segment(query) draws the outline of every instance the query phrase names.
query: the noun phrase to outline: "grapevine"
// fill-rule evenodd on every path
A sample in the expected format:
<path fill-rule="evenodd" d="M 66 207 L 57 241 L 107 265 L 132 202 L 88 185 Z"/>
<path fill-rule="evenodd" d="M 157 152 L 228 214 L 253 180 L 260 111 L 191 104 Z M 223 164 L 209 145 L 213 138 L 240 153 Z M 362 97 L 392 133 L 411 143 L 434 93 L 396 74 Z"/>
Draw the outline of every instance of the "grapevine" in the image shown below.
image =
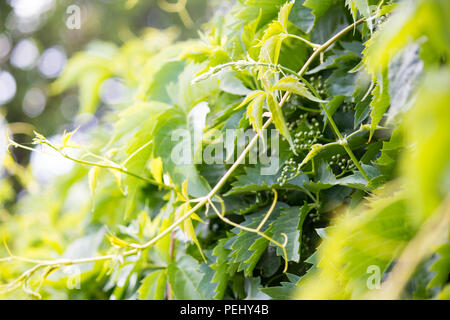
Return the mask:
<path fill-rule="evenodd" d="M 139 299 L 361 299 L 448 298 L 448 187 L 445 180 L 448 157 L 441 152 L 448 144 L 446 101 L 449 97 L 447 63 L 450 50 L 444 34 L 449 22 L 440 14 L 450 7 L 444 0 L 415 0 L 409 5 L 403 1 L 360 1 L 274 0 L 273 4 L 258 0 L 236 2 L 225 15 L 218 14 L 201 30 L 199 39 L 176 41 L 175 29 L 151 30 L 116 47 L 99 45 L 75 54 L 48 90 L 55 97 L 71 94 L 76 87 L 80 98 L 80 116 L 55 139 L 45 136 L 36 126 L 31 139 L 23 138 L 20 124 L 10 123 L 5 138 L 7 153 L 0 154 L 6 172 L 0 181 L 0 214 L 0 231 L 4 245 L 0 251 L 0 297 L 50 299 L 56 292 L 68 299 L 78 294 L 67 284 L 74 279 L 82 288 L 80 296 L 90 298 L 87 288 L 99 288 L 100 298 Z M 70 163 L 71 169 L 45 186 L 33 181 L 31 169 L 34 157 L 49 157 Z M 155 6 L 170 16 L 174 13 L 186 35 L 198 25 L 191 16 L 190 1 L 157 1 Z M 108 105 L 104 90 L 111 82 L 125 86 L 130 94 L 122 103 Z M 21 240 L 17 232 L 34 224 L 36 229 Z M 141 8 L 141 1 L 127 1 L 124 9 Z M 29 158 L 30 166 L 14 160 L 25 153 Z M 75 269 L 78 277 L 67 275 Z"/>

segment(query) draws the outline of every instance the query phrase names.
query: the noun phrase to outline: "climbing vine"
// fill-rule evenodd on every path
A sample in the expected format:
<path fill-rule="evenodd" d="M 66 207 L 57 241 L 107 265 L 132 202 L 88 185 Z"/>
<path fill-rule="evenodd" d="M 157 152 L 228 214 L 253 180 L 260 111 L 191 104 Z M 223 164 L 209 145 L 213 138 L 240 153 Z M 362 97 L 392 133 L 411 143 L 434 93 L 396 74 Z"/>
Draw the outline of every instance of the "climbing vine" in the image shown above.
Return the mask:
<path fill-rule="evenodd" d="M 436 150 L 448 148 L 450 141 L 446 126 L 449 113 L 444 109 L 449 97 L 448 55 L 449 5 L 445 0 L 381 1 L 258 0 L 237 2 L 227 15 L 214 17 L 196 40 L 176 42 L 171 30 L 156 31 L 155 37 L 170 39 L 171 44 L 148 47 L 146 37 L 117 49 L 108 56 L 86 50 L 72 57 L 60 78 L 49 88 L 55 95 L 79 86 L 81 110 L 99 119 L 94 128 L 82 125 L 70 128 L 56 141 L 35 132 L 31 144 L 19 143 L 8 133 L 9 152 L 5 164 L 17 149 L 70 161 L 74 165 L 69 173 L 56 178 L 52 186 L 19 197 L 11 215 L 0 226 L 4 239 L 0 270 L 0 295 L 10 298 L 25 294 L 37 298 L 241 299 L 340 298 L 449 298 L 448 226 L 450 219 L 447 179 L 449 158 Z M 134 94 L 130 101 L 105 111 L 98 108 L 100 91 L 85 73 L 121 78 Z M 178 14 L 187 28 L 193 25 L 184 2 L 157 1 L 164 10 Z M 270 153 L 270 164 L 251 160 L 254 151 Z M 173 155 L 187 146 L 189 151 L 183 162 L 176 162 Z M 173 137 L 178 132 L 187 133 L 187 142 Z M 216 150 L 230 140 L 225 154 Z M 416 253 L 410 247 L 418 243 L 425 243 Z M 379 270 L 379 279 L 371 277 L 370 270 Z M 277 170 L 263 174 L 274 162 Z M 67 287 L 76 280 L 79 290 Z M 17 175 L 10 164 L 7 168 L 12 176 Z M 279 132 L 273 140 L 266 132 Z M 401 269 L 404 264 L 412 263 L 409 270 Z M 31 225 L 34 230 L 21 237 Z M 203 159 L 209 153 L 213 161 Z"/>

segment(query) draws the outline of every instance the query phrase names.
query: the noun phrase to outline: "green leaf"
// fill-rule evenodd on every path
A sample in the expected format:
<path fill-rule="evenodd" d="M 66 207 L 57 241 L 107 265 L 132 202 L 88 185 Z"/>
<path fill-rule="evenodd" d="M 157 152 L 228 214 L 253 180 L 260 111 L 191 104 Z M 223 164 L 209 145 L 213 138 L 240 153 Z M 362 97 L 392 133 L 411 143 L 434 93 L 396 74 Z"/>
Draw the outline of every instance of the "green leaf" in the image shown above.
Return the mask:
<path fill-rule="evenodd" d="M 92 167 L 89 171 L 88 176 L 89 188 L 92 195 L 93 193 L 94 195 L 98 180 L 98 176 L 100 169 L 99 167 Z"/>
<path fill-rule="evenodd" d="M 128 171 L 143 177 L 148 173 L 147 164 L 150 161 L 152 153 L 152 147 L 151 143 L 153 138 L 153 131 L 158 117 L 171 107 L 165 104 L 153 102 L 154 103 L 138 103 L 120 113 L 120 121 L 116 124 L 115 135 L 111 141 L 121 140 L 124 136 L 129 139 L 125 143 L 126 162 L 124 165 Z M 124 176 L 124 185 L 126 186 L 128 195 L 126 203 L 125 214 L 125 219 L 131 215 L 136 205 L 136 198 L 138 194 L 138 190 L 145 185 L 145 181 L 129 175 Z M 134 136 L 130 136 L 133 132 Z"/>
<path fill-rule="evenodd" d="M 354 22 L 355 21 L 357 20 L 357 11 L 359 11 L 363 17 L 367 18 L 366 19 L 370 18 L 371 14 L 368 0 L 346 0 L 346 4 L 349 8 L 351 11 L 353 18 Z M 368 26 L 371 31 L 373 27 L 371 20 L 368 20 L 367 22 Z"/>
<path fill-rule="evenodd" d="M 67 246 L 62 256 L 63 259 L 78 259 L 89 258 L 96 255 L 99 248 L 104 238 L 106 232 L 104 228 L 97 229 L 98 230 L 85 235 L 75 240 Z M 89 271 L 94 267 L 94 263 L 88 263 L 79 266 L 81 272 L 85 272 Z"/>
<path fill-rule="evenodd" d="M 162 270 L 158 270 L 151 273 L 145 277 L 139 289 L 138 288 L 139 296 L 139 300 L 164 300 L 165 296 L 165 291 L 167 274 L 167 270 L 163 269 Z"/>
<path fill-rule="evenodd" d="M 326 81 L 328 89 L 327 94 L 333 96 L 342 95 L 347 96 L 351 96 L 355 89 L 355 82 L 356 74 L 347 72 L 341 69 L 337 69 L 339 70 L 334 71 L 330 77 Z"/>
<path fill-rule="evenodd" d="M 169 265 L 168 270 L 168 277 L 169 283 L 176 299 L 181 300 L 203 300 L 207 299 L 206 295 L 207 293 L 199 290 L 199 286 L 204 274 L 200 272 L 200 264 L 192 257 L 185 255 L 177 259 L 177 261 Z"/>
<path fill-rule="evenodd" d="M 397 186 L 391 185 L 376 196 L 372 197 L 364 208 L 359 208 L 344 216 L 336 222 L 334 226 L 327 229 L 326 236 L 318 250 L 318 258 L 316 264 L 317 270 L 309 274 L 299 282 L 296 298 L 311 299 L 347 299 L 361 297 L 369 291 L 368 285 L 369 267 L 374 266 L 379 268 L 381 276 L 410 239 L 414 236 L 416 230 L 412 225 L 408 213 L 407 202 L 401 192 L 395 192 Z M 323 281 L 327 281 L 326 287 L 320 285 Z"/>
<path fill-rule="evenodd" d="M 269 240 L 262 237 L 255 233 L 246 231 L 236 228 L 231 231 L 236 235 L 228 241 L 227 245 L 232 251 L 229 256 L 230 262 L 229 272 L 230 271 L 237 267 L 237 271 L 244 271 L 245 276 L 251 276 L 253 271 L 269 244 Z M 253 214 L 246 216 L 242 225 L 251 228 L 256 228 L 264 217 L 268 209 L 268 207 Z M 271 223 L 280 215 L 280 209 L 287 206 L 284 204 L 278 202 L 275 208 L 265 225 L 262 227 L 261 232 L 263 232 L 269 236 L 273 235 Z"/>
<path fill-rule="evenodd" d="M 214 290 L 216 294 L 213 298 L 219 300 L 223 298 L 225 291 L 227 287 L 229 277 L 232 276 L 228 272 L 228 259 L 230 251 L 224 247 L 228 239 L 222 239 L 217 242 L 217 244 L 213 250 L 212 254 L 216 257 L 216 261 L 210 266 L 215 272 L 211 282 L 213 283 L 217 283 L 215 290 Z"/>
<path fill-rule="evenodd" d="M 280 217 L 272 223 L 273 228 L 272 231 L 274 240 L 282 243 L 286 240 L 281 234 L 286 234 L 288 241 L 286 247 L 287 256 L 289 261 L 300 262 L 301 232 L 305 218 L 312 208 L 310 205 L 305 205 L 301 207 L 292 207 L 282 210 Z M 281 248 L 277 247 L 277 254 L 282 257 L 283 255 Z"/>
<path fill-rule="evenodd" d="M 220 83 L 219 87 L 222 91 L 235 95 L 247 95 L 251 93 L 251 90 L 244 86 L 244 85 L 241 80 L 237 77 L 238 74 L 234 71 L 225 71 L 220 74 L 219 79 Z"/>
<path fill-rule="evenodd" d="M 164 103 L 152 102 L 137 102 L 130 106 L 118 114 L 117 120 L 114 125 L 114 134 L 110 142 L 113 143 L 122 139 L 126 140 L 128 139 L 141 129 L 147 126 L 146 120 L 148 119 L 150 125 L 150 118 L 152 122 L 160 114 L 171 107 L 170 105 Z"/>
<path fill-rule="evenodd" d="M 293 6 L 295 1 L 293 1 L 291 0 L 283 5 L 280 10 L 278 17 L 278 20 L 282 26 L 285 33 L 289 33 L 287 32 L 288 24 L 288 18 L 290 14 L 292 7 Z"/>
<path fill-rule="evenodd" d="M 232 278 L 234 274 L 229 272 L 228 267 L 229 269 L 228 259 L 230 250 L 224 247 L 229 238 L 223 238 L 217 241 L 217 244 L 213 250 L 205 252 L 206 256 L 207 256 L 209 265 L 206 262 L 201 264 L 201 272 L 205 273 L 200 283 L 199 288 L 202 292 L 205 292 L 209 299 L 214 299 L 221 300 L 224 296 L 226 290 L 230 279 Z"/>
<path fill-rule="evenodd" d="M 288 278 L 289 282 L 284 281 L 280 283 L 281 285 L 282 286 L 260 288 L 260 291 L 268 295 L 273 299 L 278 300 L 289 300 L 293 298 L 295 291 L 296 287 L 296 283 L 301 279 L 297 275 L 286 273 L 286 275 Z"/>
<path fill-rule="evenodd" d="M 341 178 L 336 178 L 328 164 L 322 161 L 318 169 L 317 177 L 317 181 L 310 181 L 304 183 L 305 187 L 311 191 L 316 192 L 321 190 L 325 190 L 337 185 L 345 186 L 358 189 L 369 191 L 371 187 L 367 187 L 368 182 L 362 175 L 359 171 L 354 173 L 351 175 Z M 366 172 L 369 168 L 369 177 L 373 179 L 380 174 L 370 166 L 362 165 Z"/>
<path fill-rule="evenodd" d="M 236 181 L 232 183 L 233 188 L 224 195 L 228 196 L 245 193 L 252 193 L 258 191 L 269 191 L 273 189 L 290 189 L 303 190 L 303 185 L 305 181 L 308 181 L 308 175 L 299 175 L 295 178 L 288 181 L 281 186 L 277 179 L 281 176 L 282 171 L 280 170 L 274 175 L 261 175 L 261 167 L 245 167 L 245 174 L 239 175 L 237 176 Z"/>
<path fill-rule="evenodd" d="M 199 241 L 195 232 L 194 226 L 192 220 L 194 219 L 202 221 L 195 212 L 191 216 L 186 219 L 180 224 L 180 228 L 184 233 L 188 239 L 194 243 L 197 247 L 202 258 L 206 260 L 205 256 L 202 249 Z M 187 213 L 191 208 L 190 203 L 185 203 L 179 207 L 175 213 L 175 220 L 179 219 Z M 188 183 L 183 183 L 183 189 L 187 184 Z"/>
<path fill-rule="evenodd" d="M 247 94 L 247 95 L 244 99 L 235 109 L 236 110 L 241 108 L 245 106 L 251 102 L 252 100 L 261 95 L 265 95 L 266 94 L 264 91 L 260 90 L 256 90 Z"/>
<path fill-rule="evenodd" d="M 79 81 L 80 109 L 80 113 L 94 113 L 100 99 L 99 93 L 102 82 L 107 79 L 109 75 L 108 71 L 94 69 L 82 75 Z"/>
<path fill-rule="evenodd" d="M 220 92 L 219 87 L 219 80 L 213 77 L 194 83 L 192 81 L 198 73 L 205 69 L 206 66 L 204 62 L 203 64 L 188 64 L 177 77 L 176 81 L 172 78 L 171 82 L 165 87 L 170 98 L 172 104 L 177 106 L 186 112 L 188 112 L 200 103 L 210 101 L 214 96 Z"/>
<path fill-rule="evenodd" d="M 245 298 L 245 300 L 267 300 L 268 296 L 261 291 L 262 288 L 261 283 L 261 278 L 259 277 L 250 277 L 245 279 L 245 289 L 247 294 Z"/>
<path fill-rule="evenodd" d="M 381 154 L 376 161 L 375 166 L 379 169 L 382 174 L 383 178 L 389 180 L 393 178 L 395 174 L 395 169 L 397 168 L 400 155 L 402 150 L 404 146 L 404 139 L 403 135 L 401 131 L 397 129 L 392 134 L 390 141 L 383 142 L 383 145 L 381 150 Z"/>
<path fill-rule="evenodd" d="M 261 63 L 262 62 L 274 64 L 278 64 L 279 58 L 280 53 L 283 40 L 287 38 L 288 34 L 287 27 L 288 29 L 288 19 L 293 3 L 292 1 L 289 2 L 284 4 L 281 8 L 278 15 L 278 20 L 275 21 L 269 24 L 268 28 L 266 29 L 259 45 L 261 47 L 259 59 Z"/>
<path fill-rule="evenodd" d="M 449 30 L 448 23 L 448 18 L 445 13 L 449 12 L 450 8 L 450 3 L 447 1 L 410 1 L 400 3 L 395 9 L 391 18 L 386 21 L 374 34 L 366 43 L 366 48 L 364 52 L 364 62 L 368 69 L 370 74 L 374 76 L 386 70 L 390 61 L 395 56 L 409 44 L 413 41 L 422 37 L 427 37 L 430 41 L 430 45 L 437 51 L 448 55 L 450 42 L 447 35 Z"/>
<path fill-rule="evenodd" d="M 265 94 L 260 94 L 255 97 L 249 104 L 247 110 L 247 116 L 249 119 L 250 123 L 253 127 L 255 131 L 259 133 L 261 131 L 262 127 L 262 119 L 264 103 L 266 99 L 266 94 L 264 93 Z"/>
<path fill-rule="evenodd" d="M 249 254 L 240 256 L 236 254 L 235 262 L 241 262 L 237 271 L 244 271 L 245 276 L 251 276 L 253 271 L 253 270 L 264 252 L 268 248 L 269 242 L 267 239 L 263 238 L 258 235 L 246 232 L 246 236 L 242 234 L 238 236 L 238 241 L 235 242 L 232 247 L 233 250 L 247 250 Z M 244 249 L 243 245 L 244 241 L 251 246 Z M 250 242 L 250 239 L 254 238 L 255 240 Z M 244 259 L 245 256 L 245 260 L 239 260 Z M 253 236 L 256 235 L 256 237 Z"/>
<path fill-rule="evenodd" d="M 333 0 L 305 0 L 303 6 L 312 9 L 312 12 L 315 17 L 314 23 L 318 23 L 317 22 L 324 13 L 330 8 L 333 3 Z"/>
<path fill-rule="evenodd" d="M 354 126 L 355 130 L 369 115 L 370 111 L 370 106 L 371 100 L 367 98 L 366 99 L 366 100 L 358 102 L 356 105 L 355 109 Z"/>
<path fill-rule="evenodd" d="M 191 195 L 195 197 L 203 196 L 210 190 L 205 180 L 201 178 L 195 166 L 194 157 L 200 141 L 194 141 L 195 136 L 194 132 L 201 133 L 205 125 L 206 114 L 210 111 L 206 104 L 202 103 L 195 108 L 191 110 L 190 116 L 179 108 L 171 108 L 160 114 L 152 124 L 154 126 L 153 133 L 153 157 L 162 159 L 164 171 L 169 173 L 170 177 L 176 184 L 181 185 L 184 181 L 188 180 L 188 190 Z M 171 136 L 175 133 L 180 133 L 180 135 Z"/>
<path fill-rule="evenodd" d="M 300 164 L 300 168 L 302 167 L 318 155 L 323 149 L 324 148 L 323 145 L 319 144 L 315 144 L 313 145 L 312 145 L 310 150 L 306 156 L 305 156 Z"/>
<path fill-rule="evenodd" d="M 278 23 L 274 23 L 270 26 L 260 44 L 261 48 L 259 58 L 261 62 L 273 64 L 278 64 L 281 48 L 283 40 L 287 38 L 287 35 L 282 33 L 283 31 L 282 26 Z"/>
<path fill-rule="evenodd" d="M 436 251 L 438 257 L 436 261 L 429 267 L 429 270 L 435 273 L 433 278 L 426 287 L 428 288 L 432 288 L 436 286 L 440 286 L 442 287 L 447 283 L 450 271 L 450 242 L 446 241 L 448 242 L 439 247 Z"/>
<path fill-rule="evenodd" d="M 258 17 L 249 23 L 248 24 L 244 24 L 241 37 L 246 49 L 251 57 L 256 59 L 257 55 L 256 54 L 256 58 L 252 53 L 254 52 L 257 41 L 256 35 L 262 16 L 263 12 L 260 8 Z"/>
<path fill-rule="evenodd" d="M 304 6 L 302 0 L 296 0 L 292 9 L 289 18 L 289 20 L 303 32 L 306 33 L 310 33 L 314 25 L 314 16 L 311 9 Z"/>
<path fill-rule="evenodd" d="M 450 98 L 450 75 L 449 68 L 445 66 L 442 70 L 429 73 L 419 89 L 415 103 L 404 119 L 405 123 L 404 132 L 408 146 L 415 146 L 406 149 L 406 155 L 402 164 L 407 173 L 408 183 L 411 194 L 412 208 L 411 214 L 418 224 L 427 217 L 433 214 L 448 196 L 450 176 L 450 158 L 447 151 L 450 144 L 450 131 L 448 127 L 450 120 L 450 114 L 448 110 L 448 102 Z"/>
<path fill-rule="evenodd" d="M 146 96 L 153 101 L 157 101 L 169 104 L 172 102 L 167 90 L 169 84 L 173 82 L 183 71 L 185 67 L 185 61 L 171 61 L 164 64 L 155 74 L 153 78 L 154 79 L 146 92 Z"/>
<path fill-rule="evenodd" d="M 73 56 L 66 65 L 64 70 L 60 77 L 52 84 L 50 90 L 52 94 L 59 94 L 73 86 L 77 85 L 84 75 L 92 71 L 95 71 L 95 73 L 108 74 L 112 73 L 110 66 L 110 59 L 85 53 L 78 53 Z"/>
<path fill-rule="evenodd" d="M 329 117 L 333 117 L 334 113 L 337 111 L 344 101 L 346 97 L 343 95 L 339 95 L 337 96 L 336 96 L 328 103 L 326 107 L 329 115 L 331 116 Z M 324 131 L 329 121 L 327 115 L 322 110 L 322 112 L 324 115 Z"/>
<path fill-rule="evenodd" d="M 260 16 L 260 24 L 264 25 L 268 22 L 276 18 L 281 6 L 287 1 L 283 0 L 251 0 L 249 1 L 245 1 L 245 4 L 241 4 L 237 6 L 237 10 L 236 15 L 237 18 L 243 20 L 243 24 L 245 25 L 254 21 Z"/>
<path fill-rule="evenodd" d="M 389 93 L 391 104 L 388 114 L 388 121 L 391 122 L 407 111 L 412 106 L 415 90 L 422 75 L 423 74 L 424 64 L 419 56 L 420 47 L 416 44 L 414 44 L 409 46 L 399 53 L 390 64 L 388 73 L 389 83 Z"/>
<path fill-rule="evenodd" d="M 285 91 L 299 95 L 312 101 L 321 103 L 325 103 L 326 101 L 319 99 L 313 95 L 303 83 L 298 81 L 299 80 L 292 76 L 290 76 L 282 79 L 277 82 L 272 88 L 272 90 L 280 90 Z"/>
<path fill-rule="evenodd" d="M 273 121 L 277 129 L 288 141 L 290 145 L 292 150 L 295 150 L 294 147 L 292 139 L 288 128 L 287 127 L 285 119 L 280 106 L 278 102 L 275 98 L 272 93 L 271 93 L 267 95 L 267 101 L 270 112 L 271 112 Z"/>
<path fill-rule="evenodd" d="M 385 113 L 389 107 L 390 103 L 389 88 L 389 81 L 386 72 L 378 81 L 377 85 L 372 93 L 373 99 L 370 105 L 372 108 L 370 115 L 372 119 L 371 124 L 369 141 L 370 141 L 377 127 Z"/>

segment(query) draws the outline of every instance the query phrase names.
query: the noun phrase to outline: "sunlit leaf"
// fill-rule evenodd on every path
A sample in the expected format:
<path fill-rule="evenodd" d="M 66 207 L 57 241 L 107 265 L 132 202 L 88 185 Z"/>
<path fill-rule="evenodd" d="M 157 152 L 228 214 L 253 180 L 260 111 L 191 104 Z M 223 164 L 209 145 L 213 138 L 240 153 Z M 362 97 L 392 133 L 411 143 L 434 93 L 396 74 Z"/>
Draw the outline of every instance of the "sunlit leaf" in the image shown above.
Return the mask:
<path fill-rule="evenodd" d="M 285 91 L 299 95 L 313 101 L 321 103 L 327 102 L 326 101 L 319 99 L 313 95 L 305 85 L 299 81 L 294 77 L 290 76 L 282 79 L 277 82 L 272 88 L 274 90 L 280 90 Z"/>

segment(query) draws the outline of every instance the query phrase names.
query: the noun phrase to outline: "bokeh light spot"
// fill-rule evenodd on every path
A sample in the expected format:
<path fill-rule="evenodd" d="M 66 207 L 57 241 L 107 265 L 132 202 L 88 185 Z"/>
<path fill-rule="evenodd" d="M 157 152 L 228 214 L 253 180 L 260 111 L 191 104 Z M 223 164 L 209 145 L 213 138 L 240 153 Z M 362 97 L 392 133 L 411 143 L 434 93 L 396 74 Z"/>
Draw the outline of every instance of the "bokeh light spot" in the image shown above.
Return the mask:
<path fill-rule="evenodd" d="M 109 105 L 116 105 L 121 103 L 125 101 L 129 98 L 129 89 L 124 85 L 120 79 L 116 78 L 111 78 L 104 81 L 101 88 L 101 98 L 103 102 Z"/>
<path fill-rule="evenodd" d="M 33 40 L 28 39 L 24 39 L 19 42 L 14 48 L 11 54 L 10 60 L 12 65 L 18 68 L 26 70 L 33 68 L 36 61 L 39 55 L 39 51 Z"/>
<path fill-rule="evenodd" d="M 38 69 L 45 77 L 50 78 L 54 78 L 58 76 L 61 72 L 65 65 L 67 60 L 67 57 L 63 49 L 59 47 L 53 47 L 44 51 L 38 62 Z"/>
<path fill-rule="evenodd" d="M 0 62 L 8 55 L 11 49 L 11 43 L 8 37 L 4 34 L 0 34 Z"/>
<path fill-rule="evenodd" d="M 22 107 L 25 114 L 30 117 L 33 118 L 38 116 L 42 113 L 45 108 L 47 98 L 45 94 L 41 89 L 37 88 L 32 88 L 26 92 L 24 99 Z"/>
<path fill-rule="evenodd" d="M 13 76 L 8 72 L 4 71 L 0 71 L 0 104 L 4 104 L 10 101 L 15 95 L 17 87 L 16 86 L 16 82 Z"/>
<path fill-rule="evenodd" d="M 13 8 L 14 12 L 18 17 L 23 18 L 31 18 L 39 15 L 43 13 L 52 8 L 54 1 L 52 0 L 11 0 L 11 5 Z"/>

